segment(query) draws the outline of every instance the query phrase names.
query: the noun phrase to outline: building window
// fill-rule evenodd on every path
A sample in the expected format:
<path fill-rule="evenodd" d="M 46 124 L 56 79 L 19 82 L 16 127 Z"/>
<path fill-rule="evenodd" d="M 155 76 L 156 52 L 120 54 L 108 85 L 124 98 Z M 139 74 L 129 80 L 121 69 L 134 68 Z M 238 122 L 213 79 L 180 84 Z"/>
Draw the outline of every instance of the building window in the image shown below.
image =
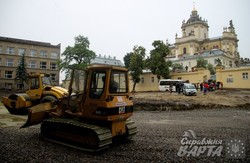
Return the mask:
<path fill-rule="evenodd" d="M 151 82 L 154 83 L 154 77 L 151 77 Z"/>
<path fill-rule="evenodd" d="M 18 67 L 20 65 L 22 60 L 20 59 L 18 59 Z M 26 67 L 26 63 L 24 63 L 25 65 Z"/>
<path fill-rule="evenodd" d="M 248 73 L 242 73 L 243 79 L 244 80 L 248 80 Z"/>
<path fill-rule="evenodd" d="M 186 48 L 187 47 L 183 48 L 183 54 L 186 54 L 187 52 Z"/>
<path fill-rule="evenodd" d="M 30 51 L 30 55 L 31 57 L 35 57 L 37 52 L 37 50 L 31 49 Z"/>
<path fill-rule="evenodd" d="M 2 52 L 2 46 L 0 46 L 0 55 Z"/>
<path fill-rule="evenodd" d="M 233 78 L 227 78 L 227 83 L 233 83 Z"/>
<path fill-rule="evenodd" d="M 21 63 L 21 59 L 18 59 L 18 67 Z"/>
<path fill-rule="evenodd" d="M 10 67 L 14 67 L 14 59 L 10 59 L 8 57 L 6 60 L 6 66 Z"/>
<path fill-rule="evenodd" d="M 22 48 L 19 48 L 18 51 L 18 55 L 22 55 L 25 54 L 26 49 Z"/>
<path fill-rule="evenodd" d="M 57 59 L 58 57 L 58 53 L 54 52 L 51 53 L 51 58 L 53 59 Z"/>
<path fill-rule="evenodd" d="M 144 83 L 144 77 L 141 78 L 141 83 Z"/>
<path fill-rule="evenodd" d="M 233 66 L 232 61 L 229 61 L 229 66 L 232 67 Z"/>
<path fill-rule="evenodd" d="M 15 48 L 13 47 L 7 47 L 6 53 L 9 54 L 15 54 Z"/>
<path fill-rule="evenodd" d="M 40 57 L 45 58 L 47 58 L 47 52 L 43 50 L 41 50 L 40 53 Z"/>
<path fill-rule="evenodd" d="M 52 81 L 55 81 L 56 79 L 56 74 L 51 74 L 50 77 Z"/>
<path fill-rule="evenodd" d="M 0 67 L 2 64 L 2 58 L 0 58 Z"/>
<path fill-rule="evenodd" d="M 46 69 L 46 62 L 40 62 L 40 68 L 42 69 Z"/>
<path fill-rule="evenodd" d="M 197 47 L 196 50 L 196 52 L 199 52 L 199 47 Z"/>
<path fill-rule="evenodd" d="M 5 71 L 5 78 L 10 79 L 12 79 L 12 73 L 14 72 L 10 71 Z"/>
<path fill-rule="evenodd" d="M 57 69 L 56 63 L 50 63 L 50 69 L 55 70 Z"/>
<path fill-rule="evenodd" d="M 21 89 L 24 88 L 24 84 L 18 83 L 17 82 L 16 87 L 17 89 Z"/>
<path fill-rule="evenodd" d="M 29 61 L 29 68 L 36 68 L 36 61 Z"/>
<path fill-rule="evenodd" d="M 9 90 L 13 89 L 12 88 L 12 83 L 5 83 L 5 88 Z"/>

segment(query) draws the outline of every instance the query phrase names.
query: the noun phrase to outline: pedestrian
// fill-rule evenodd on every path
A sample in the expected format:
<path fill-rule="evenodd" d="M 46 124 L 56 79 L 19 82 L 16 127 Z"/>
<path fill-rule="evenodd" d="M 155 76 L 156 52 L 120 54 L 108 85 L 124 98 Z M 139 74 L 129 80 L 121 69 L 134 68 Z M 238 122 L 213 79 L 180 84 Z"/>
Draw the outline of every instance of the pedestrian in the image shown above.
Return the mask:
<path fill-rule="evenodd" d="M 176 92 L 177 90 L 179 95 L 180 93 L 181 87 L 181 83 L 179 81 L 176 85 Z"/>
<path fill-rule="evenodd" d="M 179 95 L 182 89 L 182 83 L 179 83 L 178 86 L 179 86 L 178 93 Z"/>
<path fill-rule="evenodd" d="M 216 86 L 215 82 L 213 82 L 211 83 L 212 91 L 215 91 L 216 90 Z"/>
<path fill-rule="evenodd" d="M 206 95 L 209 88 L 209 86 L 207 82 L 205 82 L 204 85 L 203 90 L 203 94 Z"/>
<path fill-rule="evenodd" d="M 203 83 L 201 81 L 200 86 L 200 91 L 203 91 Z"/>
<path fill-rule="evenodd" d="M 170 94 L 172 94 L 173 89 L 173 85 L 171 84 L 169 88 Z"/>
<path fill-rule="evenodd" d="M 200 88 L 200 83 L 197 83 L 196 86 L 197 90 L 201 89 Z"/>
<path fill-rule="evenodd" d="M 221 82 L 216 82 L 217 91 L 218 89 L 219 91 L 220 83 Z"/>

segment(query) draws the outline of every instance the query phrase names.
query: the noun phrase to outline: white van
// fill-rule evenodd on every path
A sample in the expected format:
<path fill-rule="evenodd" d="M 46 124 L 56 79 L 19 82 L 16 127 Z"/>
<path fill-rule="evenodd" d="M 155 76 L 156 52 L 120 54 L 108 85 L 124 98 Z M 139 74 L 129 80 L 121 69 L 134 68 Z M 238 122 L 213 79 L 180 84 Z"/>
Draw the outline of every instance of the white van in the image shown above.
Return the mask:
<path fill-rule="evenodd" d="M 197 95 L 197 91 L 194 85 L 189 83 L 184 83 L 183 86 L 183 94 L 188 95 L 195 95 L 196 96 Z"/>
<path fill-rule="evenodd" d="M 170 91 L 170 86 L 172 83 L 172 90 L 173 92 L 177 91 L 176 89 L 176 85 L 181 82 L 183 82 L 182 80 L 174 79 L 161 79 L 159 82 L 159 91 Z"/>

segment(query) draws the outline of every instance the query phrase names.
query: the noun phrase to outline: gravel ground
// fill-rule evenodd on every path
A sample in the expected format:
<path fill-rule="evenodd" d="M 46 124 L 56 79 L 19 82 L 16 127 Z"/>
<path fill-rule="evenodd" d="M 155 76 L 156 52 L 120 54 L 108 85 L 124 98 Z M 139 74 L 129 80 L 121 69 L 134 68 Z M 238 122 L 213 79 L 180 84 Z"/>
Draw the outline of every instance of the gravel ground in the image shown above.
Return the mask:
<path fill-rule="evenodd" d="M 9 127 L 0 127 L 0 162 L 86 162 L 250 162 L 250 109 L 238 109 L 226 108 L 224 109 L 199 109 L 187 111 L 138 111 L 134 112 L 133 120 L 135 121 L 138 128 L 138 133 L 133 141 L 122 144 L 117 144 L 113 145 L 108 149 L 100 153 L 88 153 L 49 142 L 40 138 L 39 135 L 39 129 L 40 125 L 34 126 L 29 128 L 21 129 L 17 126 Z M 193 130 L 199 140 L 204 138 L 209 139 L 223 140 L 222 146 L 223 148 L 220 156 L 208 156 L 208 150 L 199 156 L 189 156 L 186 154 L 183 156 L 178 156 L 177 154 L 181 146 L 181 141 L 184 137 L 184 131 Z M 244 155 L 243 159 L 230 158 L 226 156 L 227 148 L 226 140 L 230 139 L 242 140 L 243 144 L 240 147 Z"/>

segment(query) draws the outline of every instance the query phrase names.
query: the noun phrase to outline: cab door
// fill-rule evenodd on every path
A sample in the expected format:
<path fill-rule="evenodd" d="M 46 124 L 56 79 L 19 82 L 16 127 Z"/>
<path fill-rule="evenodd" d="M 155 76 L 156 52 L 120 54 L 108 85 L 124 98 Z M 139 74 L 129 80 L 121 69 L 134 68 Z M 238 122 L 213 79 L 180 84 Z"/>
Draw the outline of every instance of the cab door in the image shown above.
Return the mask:
<path fill-rule="evenodd" d="M 41 99 L 42 95 L 43 87 L 42 85 L 41 76 L 33 76 L 35 77 L 31 77 L 29 80 L 29 87 L 26 93 L 27 93 L 28 96 L 33 100 L 37 100 Z"/>

